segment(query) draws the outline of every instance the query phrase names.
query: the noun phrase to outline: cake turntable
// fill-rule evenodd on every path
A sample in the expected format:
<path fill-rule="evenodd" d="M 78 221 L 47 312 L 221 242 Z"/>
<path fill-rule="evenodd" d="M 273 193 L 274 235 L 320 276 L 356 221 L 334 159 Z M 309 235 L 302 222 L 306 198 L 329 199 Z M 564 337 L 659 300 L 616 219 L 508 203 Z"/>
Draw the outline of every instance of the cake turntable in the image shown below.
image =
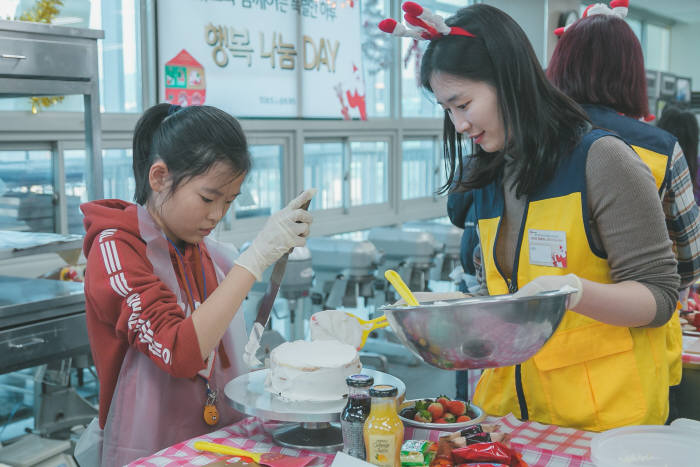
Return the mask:
<path fill-rule="evenodd" d="M 264 383 L 269 369 L 262 369 L 238 376 L 225 386 L 224 391 L 228 403 L 237 411 L 266 420 L 286 422 L 291 422 L 275 430 L 272 435 L 276 443 L 287 447 L 332 453 L 343 448 L 342 435 L 339 424 L 341 413 L 347 402 L 346 398 L 330 401 L 288 401 L 280 399 L 266 390 Z M 405 384 L 399 379 L 391 375 L 371 369 L 362 369 L 361 373 L 372 376 L 375 384 L 387 384 L 396 386 L 398 390 L 398 400 L 402 401 L 405 394 Z"/>

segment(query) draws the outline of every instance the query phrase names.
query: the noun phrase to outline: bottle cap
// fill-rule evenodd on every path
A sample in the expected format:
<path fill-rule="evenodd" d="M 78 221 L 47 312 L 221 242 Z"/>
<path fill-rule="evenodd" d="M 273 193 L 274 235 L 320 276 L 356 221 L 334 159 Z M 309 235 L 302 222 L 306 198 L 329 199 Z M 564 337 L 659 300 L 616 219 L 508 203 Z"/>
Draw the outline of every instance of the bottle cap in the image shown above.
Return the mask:
<path fill-rule="evenodd" d="M 372 376 L 361 374 L 354 374 L 356 375 L 351 375 L 346 378 L 346 384 L 350 387 L 359 387 L 357 388 L 365 387 L 369 387 L 374 384 L 374 380 Z"/>
<path fill-rule="evenodd" d="M 369 392 L 371 397 L 393 397 L 397 396 L 398 392 L 397 387 L 390 385 L 378 385 L 371 387 Z"/>

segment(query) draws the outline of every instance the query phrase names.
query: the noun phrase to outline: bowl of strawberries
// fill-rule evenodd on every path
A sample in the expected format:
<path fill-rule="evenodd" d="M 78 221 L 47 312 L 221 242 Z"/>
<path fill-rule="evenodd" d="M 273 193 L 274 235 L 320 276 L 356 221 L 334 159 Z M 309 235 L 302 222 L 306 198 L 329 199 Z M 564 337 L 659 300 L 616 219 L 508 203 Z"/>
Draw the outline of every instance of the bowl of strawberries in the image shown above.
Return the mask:
<path fill-rule="evenodd" d="M 404 424 L 417 427 L 445 431 L 453 431 L 461 429 L 467 426 L 481 423 L 486 416 L 482 409 L 468 401 L 454 400 L 442 395 L 435 398 L 428 398 L 407 400 L 400 404 L 398 415 Z"/>

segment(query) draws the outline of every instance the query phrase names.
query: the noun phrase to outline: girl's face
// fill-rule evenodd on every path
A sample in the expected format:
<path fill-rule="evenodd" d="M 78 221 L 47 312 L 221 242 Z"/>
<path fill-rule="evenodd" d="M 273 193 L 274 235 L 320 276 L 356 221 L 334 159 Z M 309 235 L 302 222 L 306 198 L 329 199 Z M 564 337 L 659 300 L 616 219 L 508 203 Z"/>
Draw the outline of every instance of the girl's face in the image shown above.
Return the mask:
<path fill-rule="evenodd" d="M 485 82 L 475 81 L 442 72 L 434 72 L 430 80 L 430 85 L 438 102 L 448 114 L 457 132 L 470 138 L 486 152 L 495 152 L 503 149 L 505 145 L 505 133 L 495 87 Z"/>
<path fill-rule="evenodd" d="M 241 186 L 244 181 L 246 174 L 241 174 L 234 178 L 230 167 L 222 162 L 218 162 L 205 173 L 186 180 L 180 183 L 175 192 L 170 193 L 171 182 L 167 178 L 167 167 L 160 161 L 155 163 L 151 170 L 151 183 L 153 190 L 150 204 L 154 208 L 149 210 L 167 237 L 175 243 L 181 245 L 185 243 L 197 244 L 209 234 L 224 216 L 233 202 L 240 193 Z M 154 185 L 153 179 L 154 167 L 158 164 L 162 164 L 164 168 L 166 177 L 162 183 Z"/>

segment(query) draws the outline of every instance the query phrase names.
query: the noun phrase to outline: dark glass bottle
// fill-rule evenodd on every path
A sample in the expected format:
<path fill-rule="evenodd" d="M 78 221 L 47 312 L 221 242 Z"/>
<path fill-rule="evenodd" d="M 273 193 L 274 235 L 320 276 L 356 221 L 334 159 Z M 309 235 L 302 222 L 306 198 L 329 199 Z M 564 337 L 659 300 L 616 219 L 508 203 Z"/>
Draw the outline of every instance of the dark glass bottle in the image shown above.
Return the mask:
<path fill-rule="evenodd" d="M 371 400 L 369 393 L 369 389 L 374 383 L 373 377 L 361 374 L 346 377 L 346 382 L 349 390 L 347 403 L 341 414 L 341 425 L 343 441 L 343 452 L 354 457 L 365 460 L 366 454 L 363 433 L 364 423 L 370 412 Z"/>

